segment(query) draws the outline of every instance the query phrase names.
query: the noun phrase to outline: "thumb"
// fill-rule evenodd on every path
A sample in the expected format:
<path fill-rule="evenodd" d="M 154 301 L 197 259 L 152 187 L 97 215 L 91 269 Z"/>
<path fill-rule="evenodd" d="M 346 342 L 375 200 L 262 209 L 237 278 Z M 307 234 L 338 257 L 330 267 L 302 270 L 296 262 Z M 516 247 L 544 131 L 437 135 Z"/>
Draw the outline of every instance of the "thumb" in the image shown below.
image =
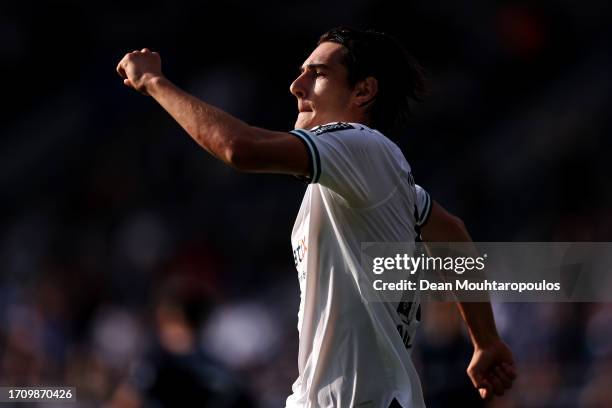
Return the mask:
<path fill-rule="evenodd" d="M 491 384 L 482 374 L 478 373 L 473 373 L 470 377 L 474 386 L 478 391 L 482 399 L 486 399 L 490 398 L 493 388 Z"/>
<path fill-rule="evenodd" d="M 491 384 L 486 380 L 482 380 L 476 387 L 482 399 L 487 400 L 492 396 L 493 388 Z"/>

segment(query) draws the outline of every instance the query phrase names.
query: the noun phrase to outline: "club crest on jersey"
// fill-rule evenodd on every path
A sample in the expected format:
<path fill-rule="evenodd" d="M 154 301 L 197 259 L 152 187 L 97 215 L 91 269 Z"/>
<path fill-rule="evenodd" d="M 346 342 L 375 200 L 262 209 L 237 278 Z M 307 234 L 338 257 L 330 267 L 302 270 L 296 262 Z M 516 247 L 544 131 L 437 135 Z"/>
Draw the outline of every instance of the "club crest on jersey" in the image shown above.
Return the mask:
<path fill-rule="evenodd" d="M 350 129 L 354 129 L 354 126 L 351 125 L 347 123 L 342 122 L 339 122 L 322 126 L 321 126 L 312 131 L 315 135 L 319 135 L 325 133 L 343 130 Z"/>

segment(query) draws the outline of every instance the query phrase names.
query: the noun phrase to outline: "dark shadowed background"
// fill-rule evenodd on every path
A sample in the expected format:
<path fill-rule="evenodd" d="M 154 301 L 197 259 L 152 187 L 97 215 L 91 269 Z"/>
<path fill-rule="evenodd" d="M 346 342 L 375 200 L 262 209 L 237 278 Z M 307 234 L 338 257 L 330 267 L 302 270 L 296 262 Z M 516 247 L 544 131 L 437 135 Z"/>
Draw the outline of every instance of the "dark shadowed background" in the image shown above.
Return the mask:
<path fill-rule="evenodd" d="M 125 52 L 147 47 L 161 54 L 164 73 L 177 85 L 252 124 L 278 130 L 291 130 L 298 109 L 287 88 L 321 33 L 338 24 L 377 29 L 396 35 L 428 70 L 432 91 L 409 128 L 396 139 L 412 166 L 415 178 L 436 200 L 465 221 L 475 241 L 610 241 L 612 233 L 611 142 L 612 120 L 612 15 L 607 1 L 536 1 L 407 2 L 401 7 L 386 1 L 217 2 L 163 1 L 136 2 L 24 1 L 0 4 L 0 55 L 2 112 L 0 122 L 0 385 L 76 385 L 80 406 L 96 406 L 105 401 L 119 401 L 117 390 L 132 387 L 124 401 L 160 400 L 159 392 L 163 358 L 186 354 L 173 348 L 192 329 L 205 356 L 192 357 L 192 373 L 204 365 L 223 371 L 224 385 L 210 394 L 243 392 L 262 408 L 282 406 L 297 372 L 297 313 L 299 293 L 289 239 L 305 186 L 289 177 L 239 174 L 206 155 L 153 100 L 124 87 L 114 68 Z M 612 406 L 606 387 L 612 383 L 612 305 L 597 304 L 495 304 L 500 331 L 516 353 L 520 377 L 512 391 L 493 407 L 541 407 Z M 428 305 L 413 355 L 419 367 L 428 406 L 443 407 L 460 402 L 477 406 L 465 373 L 471 349 L 452 305 Z M 222 376 L 209 372 L 195 374 L 202 390 Z"/>

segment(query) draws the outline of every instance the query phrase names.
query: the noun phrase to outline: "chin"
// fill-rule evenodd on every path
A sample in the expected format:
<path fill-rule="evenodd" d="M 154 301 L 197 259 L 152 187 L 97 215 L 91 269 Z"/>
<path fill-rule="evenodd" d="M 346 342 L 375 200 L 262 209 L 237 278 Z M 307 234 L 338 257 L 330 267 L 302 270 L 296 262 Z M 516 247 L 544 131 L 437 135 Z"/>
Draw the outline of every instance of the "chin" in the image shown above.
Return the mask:
<path fill-rule="evenodd" d="M 299 114 L 294 126 L 295 126 L 296 129 L 306 129 L 308 130 L 317 125 L 315 123 L 314 125 L 315 119 L 311 116 L 311 112 L 305 112 Z"/>

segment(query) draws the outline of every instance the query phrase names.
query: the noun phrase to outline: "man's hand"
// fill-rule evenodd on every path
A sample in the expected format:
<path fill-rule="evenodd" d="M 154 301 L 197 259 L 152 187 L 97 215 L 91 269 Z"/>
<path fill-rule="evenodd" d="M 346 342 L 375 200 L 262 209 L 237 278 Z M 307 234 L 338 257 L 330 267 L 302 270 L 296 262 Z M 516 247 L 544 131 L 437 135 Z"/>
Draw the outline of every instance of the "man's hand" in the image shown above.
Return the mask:
<path fill-rule="evenodd" d="M 158 78 L 163 76 L 161 70 L 161 60 L 159 54 L 151 51 L 144 47 L 141 51 L 136 50 L 125 55 L 119 63 L 116 69 L 118 73 L 124 80 L 125 85 L 132 88 L 141 93 L 148 95 L 147 88 L 147 84 L 153 79 Z"/>
<path fill-rule="evenodd" d="M 501 397 L 507 389 L 511 388 L 513 382 L 516 378 L 516 369 L 511 350 L 501 339 L 500 339 L 484 346 L 475 346 L 474 354 L 467 370 L 467 373 L 473 384 L 478 390 L 483 399 L 488 400 L 492 398 L 494 394 Z"/>

